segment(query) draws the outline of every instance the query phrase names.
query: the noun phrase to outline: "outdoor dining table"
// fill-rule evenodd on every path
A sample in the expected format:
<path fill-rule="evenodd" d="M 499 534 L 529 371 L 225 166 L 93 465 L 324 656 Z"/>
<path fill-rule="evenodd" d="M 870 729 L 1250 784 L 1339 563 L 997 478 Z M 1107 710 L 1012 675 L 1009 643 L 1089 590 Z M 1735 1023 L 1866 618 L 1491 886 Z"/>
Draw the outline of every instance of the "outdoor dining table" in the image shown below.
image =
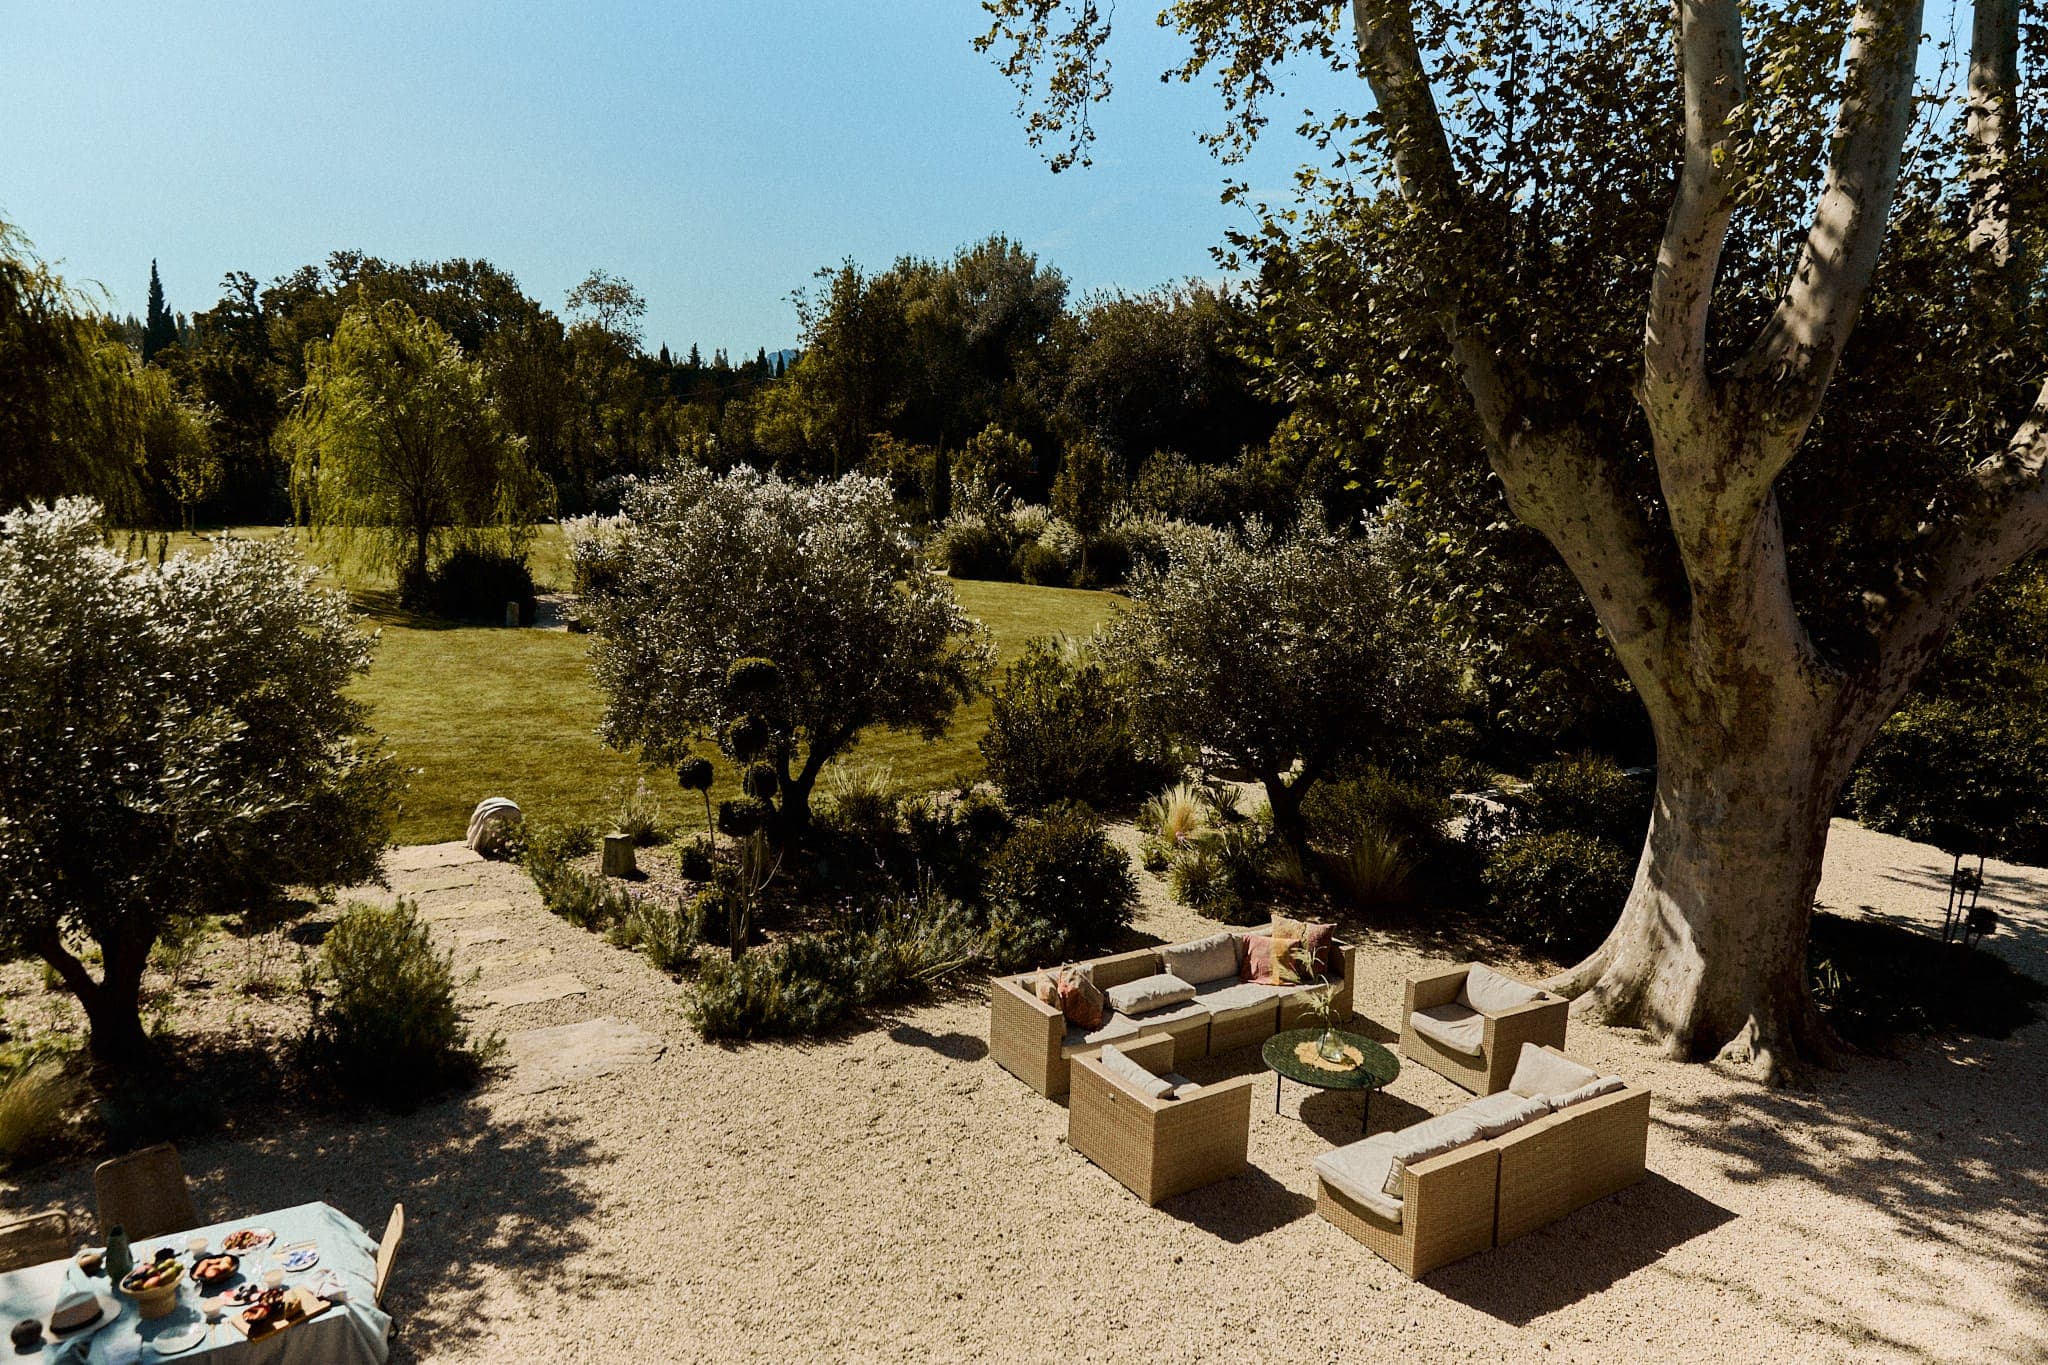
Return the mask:
<path fill-rule="evenodd" d="M 164 1318 L 143 1321 L 132 1300 L 111 1287 L 107 1278 L 88 1279 L 72 1260 L 55 1261 L 0 1275 L 0 1328 L 26 1318 L 45 1319 L 61 1291 L 76 1290 L 109 1294 L 122 1305 L 118 1318 L 44 1347 L 41 1354 L 11 1355 L 12 1360 L 59 1365 L 127 1365 L 131 1362 L 190 1361 L 219 1365 L 382 1365 L 387 1359 L 390 1318 L 375 1305 L 374 1286 L 377 1243 L 360 1225 L 326 1203 L 311 1203 L 136 1242 L 138 1257 L 160 1246 L 173 1246 L 188 1263 L 176 1310 Z M 332 1269 L 347 1287 L 347 1299 L 324 1312 L 256 1341 L 247 1340 L 227 1319 L 212 1325 L 200 1345 L 164 1356 L 147 1344 L 195 1321 L 205 1291 L 190 1282 L 186 1242 L 191 1236 L 205 1236 L 216 1251 L 225 1235 L 246 1227 L 267 1228 L 277 1235 L 267 1252 L 306 1239 L 316 1243 L 320 1262 L 307 1271 L 287 1277 L 287 1285 L 312 1285 Z"/>

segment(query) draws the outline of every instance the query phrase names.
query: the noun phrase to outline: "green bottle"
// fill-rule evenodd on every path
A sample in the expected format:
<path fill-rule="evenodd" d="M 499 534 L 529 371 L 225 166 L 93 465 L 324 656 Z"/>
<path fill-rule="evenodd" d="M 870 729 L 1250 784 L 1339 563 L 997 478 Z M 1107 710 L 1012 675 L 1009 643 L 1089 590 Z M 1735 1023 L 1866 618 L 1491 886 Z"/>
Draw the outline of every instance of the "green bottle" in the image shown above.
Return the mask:
<path fill-rule="evenodd" d="M 105 1269 L 111 1283 L 118 1285 L 133 1269 L 133 1260 L 127 1235 L 123 1226 L 114 1224 L 109 1230 L 105 1258 Z"/>

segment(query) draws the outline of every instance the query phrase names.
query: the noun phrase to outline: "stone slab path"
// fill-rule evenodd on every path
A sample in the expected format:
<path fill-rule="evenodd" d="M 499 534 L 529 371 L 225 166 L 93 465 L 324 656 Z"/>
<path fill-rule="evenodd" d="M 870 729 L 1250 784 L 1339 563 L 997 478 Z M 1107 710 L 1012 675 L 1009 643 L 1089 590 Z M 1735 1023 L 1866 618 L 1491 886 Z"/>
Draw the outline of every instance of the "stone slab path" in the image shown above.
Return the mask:
<path fill-rule="evenodd" d="M 389 889 L 374 896 L 386 903 L 402 898 L 414 901 L 438 944 L 453 953 L 468 1016 L 479 1033 L 503 1038 L 505 1069 L 492 1085 L 513 1094 L 530 1095 L 596 1081 L 657 1060 L 669 1044 L 656 1032 L 605 1010 L 607 990 L 598 983 L 638 980 L 649 974 L 638 971 L 622 977 L 617 950 L 598 937 L 549 915 L 517 866 L 482 859 L 460 842 L 400 848 L 385 859 Z"/>

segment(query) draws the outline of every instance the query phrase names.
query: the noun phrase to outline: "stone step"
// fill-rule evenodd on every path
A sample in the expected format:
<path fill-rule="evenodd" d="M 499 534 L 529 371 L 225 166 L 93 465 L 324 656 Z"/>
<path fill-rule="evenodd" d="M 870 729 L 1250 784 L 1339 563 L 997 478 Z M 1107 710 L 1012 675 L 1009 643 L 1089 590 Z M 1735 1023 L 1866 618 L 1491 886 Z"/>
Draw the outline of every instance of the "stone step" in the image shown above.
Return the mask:
<path fill-rule="evenodd" d="M 665 1042 L 635 1025 L 607 1015 L 582 1022 L 516 1032 L 506 1036 L 506 1054 L 513 1071 L 505 1086 L 515 1093 L 531 1094 L 609 1075 L 627 1068 L 652 1063 L 665 1051 Z"/>
<path fill-rule="evenodd" d="M 588 994 L 590 988 L 574 976 L 565 972 L 512 983 L 484 992 L 481 997 L 483 1003 L 501 1007 L 508 1007 L 534 1004 Z"/>

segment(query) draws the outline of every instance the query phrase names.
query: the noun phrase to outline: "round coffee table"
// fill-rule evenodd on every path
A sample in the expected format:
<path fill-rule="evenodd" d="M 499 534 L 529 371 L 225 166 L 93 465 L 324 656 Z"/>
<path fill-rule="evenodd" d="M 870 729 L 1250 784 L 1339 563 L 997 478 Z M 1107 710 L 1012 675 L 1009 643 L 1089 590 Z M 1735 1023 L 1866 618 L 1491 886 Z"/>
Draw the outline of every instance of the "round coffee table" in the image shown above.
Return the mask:
<path fill-rule="evenodd" d="M 1272 1035 L 1261 1049 L 1264 1065 L 1275 1073 L 1275 1113 L 1279 1112 L 1282 1078 L 1324 1090 L 1356 1090 L 1365 1092 L 1361 1129 L 1363 1133 L 1369 1122 L 1370 1093 L 1391 1083 L 1399 1074 L 1400 1064 L 1397 1057 L 1377 1042 L 1360 1035 L 1337 1030 L 1337 1038 L 1360 1053 L 1363 1060 L 1354 1067 L 1340 1070 L 1301 1060 L 1296 1051 L 1303 1042 L 1313 1043 L 1321 1039 L 1325 1029 L 1317 1027 L 1291 1030 Z"/>

